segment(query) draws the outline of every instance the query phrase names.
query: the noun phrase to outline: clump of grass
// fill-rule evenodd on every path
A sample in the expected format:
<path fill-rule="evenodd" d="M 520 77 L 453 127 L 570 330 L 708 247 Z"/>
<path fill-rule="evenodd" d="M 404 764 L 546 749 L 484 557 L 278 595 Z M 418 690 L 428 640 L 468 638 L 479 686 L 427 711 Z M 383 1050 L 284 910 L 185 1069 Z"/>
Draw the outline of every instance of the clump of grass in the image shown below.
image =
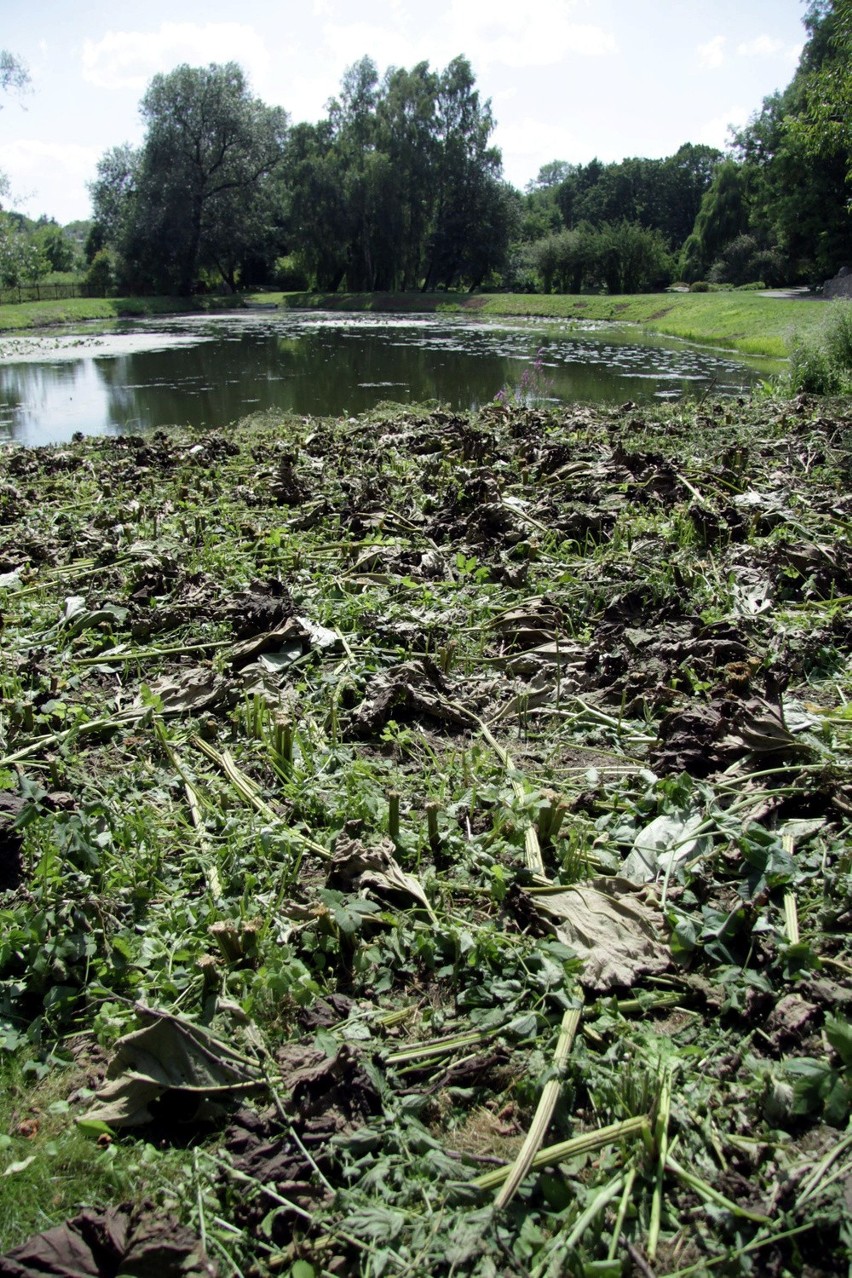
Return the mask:
<path fill-rule="evenodd" d="M 852 303 L 844 300 L 831 302 L 822 325 L 805 333 L 797 333 L 792 341 L 788 389 L 792 393 L 806 392 L 821 395 L 836 395 L 852 392 Z"/>

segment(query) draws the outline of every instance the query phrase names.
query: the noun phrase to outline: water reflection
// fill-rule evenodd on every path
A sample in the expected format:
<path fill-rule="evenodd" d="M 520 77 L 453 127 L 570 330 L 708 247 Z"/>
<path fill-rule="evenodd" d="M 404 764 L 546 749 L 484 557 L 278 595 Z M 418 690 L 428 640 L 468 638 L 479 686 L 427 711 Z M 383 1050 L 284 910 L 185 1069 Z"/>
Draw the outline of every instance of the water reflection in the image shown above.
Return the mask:
<path fill-rule="evenodd" d="M 515 388 L 540 351 L 547 396 L 554 401 L 641 402 L 696 393 L 710 387 L 718 394 L 738 393 L 758 375 L 745 365 L 717 353 L 662 339 L 639 340 L 627 331 L 566 322 L 546 326 L 522 321 L 488 324 L 463 317 L 342 315 L 316 313 L 252 312 L 216 317 L 183 317 L 121 325 L 95 339 L 22 339 L 0 342 L 0 437 L 32 444 L 68 440 L 75 431 L 109 434 L 176 425 L 223 427 L 252 411 L 275 408 L 300 414 L 355 414 L 388 399 L 405 402 L 433 399 L 462 409 L 490 402 L 501 387 Z"/>

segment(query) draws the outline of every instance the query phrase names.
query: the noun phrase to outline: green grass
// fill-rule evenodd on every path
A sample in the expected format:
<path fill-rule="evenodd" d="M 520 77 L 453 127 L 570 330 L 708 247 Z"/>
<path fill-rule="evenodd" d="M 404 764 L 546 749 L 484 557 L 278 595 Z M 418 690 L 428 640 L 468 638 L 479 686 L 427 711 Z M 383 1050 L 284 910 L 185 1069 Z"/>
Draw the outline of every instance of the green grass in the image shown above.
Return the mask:
<path fill-rule="evenodd" d="M 154 297 L 117 297 L 113 298 L 70 298 L 57 300 L 0 305 L 0 332 L 41 328 L 49 326 L 71 324 L 92 320 L 113 320 L 128 317 L 165 315 L 216 309 L 226 309 L 243 306 L 243 298 L 205 297 L 194 298 Z"/>
<path fill-rule="evenodd" d="M 0 1196 L 0 1240 L 20 1240 L 74 1214 L 93 1201 L 116 1201 L 149 1196 L 160 1202 L 169 1197 L 168 1186 L 180 1172 L 180 1158 L 171 1150 L 159 1150 L 149 1143 L 131 1141 L 116 1145 L 81 1131 L 73 1120 L 66 1098 L 73 1089 L 84 1088 L 88 1080 L 84 1068 L 66 1058 L 51 1057 L 47 1065 L 33 1057 L 0 1059 L 0 1155 L 5 1169 Z"/>
<path fill-rule="evenodd" d="M 135 316 L 153 316 L 205 310 L 239 308 L 248 303 L 266 303 L 294 309 L 326 309 L 339 311 L 399 313 L 473 313 L 483 316 L 517 316 L 629 323 L 651 332 L 738 351 L 744 355 L 788 358 L 795 340 L 818 329 L 824 317 L 824 309 L 819 303 L 764 297 L 754 293 L 648 294 L 626 296 L 590 295 L 407 293 L 296 293 L 262 292 L 238 297 L 157 298 L 78 298 L 0 306 L 0 332 Z"/>
<path fill-rule="evenodd" d="M 278 303 L 285 307 L 388 312 L 473 312 L 485 316 L 522 316 L 630 323 L 651 331 L 699 343 L 716 345 L 746 354 L 783 358 L 789 356 L 793 332 L 809 332 L 820 323 L 823 307 L 812 302 L 765 297 L 754 293 L 728 292 L 700 294 L 676 293 L 617 296 L 601 295 L 481 294 L 443 293 L 369 294 L 346 294 L 268 293 L 254 295 L 254 300 Z"/>

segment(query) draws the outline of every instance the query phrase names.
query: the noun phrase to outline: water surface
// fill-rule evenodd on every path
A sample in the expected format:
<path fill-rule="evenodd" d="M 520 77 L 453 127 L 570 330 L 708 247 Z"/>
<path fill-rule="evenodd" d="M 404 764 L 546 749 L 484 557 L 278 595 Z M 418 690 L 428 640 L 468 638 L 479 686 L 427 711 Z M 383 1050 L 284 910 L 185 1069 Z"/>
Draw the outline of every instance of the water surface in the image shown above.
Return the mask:
<path fill-rule="evenodd" d="M 103 332 L 89 329 L 0 339 L 0 442 L 14 440 L 30 445 L 67 441 L 75 434 L 133 433 L 176 425 L 223 428 L 256 410 L 275 409 L 307 415 L 357 414 L 383 401 L 412 402 L 435 400 L 458 409 L 477 408 L 502 392 L 511 399 L 529 390 L 543 402 L 649 402 L 705 393 L 731 396 L 752 385 L 759 373 L 727 354 L 604 324 L 517 319 L 487 322 L 466 316 L 341 314 L 329 312 L 247 311 L 216 315 L 128 321 Z"/>

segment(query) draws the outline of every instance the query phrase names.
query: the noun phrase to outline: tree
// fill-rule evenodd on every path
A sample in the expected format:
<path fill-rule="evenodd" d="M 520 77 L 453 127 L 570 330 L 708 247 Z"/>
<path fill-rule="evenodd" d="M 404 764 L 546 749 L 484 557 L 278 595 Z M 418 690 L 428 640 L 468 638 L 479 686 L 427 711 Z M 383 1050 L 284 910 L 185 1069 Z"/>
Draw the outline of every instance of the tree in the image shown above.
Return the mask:
<path fill-rule="evenodd" d="M 73 243 L 54 220 L 45 219 L 40 219 L 33 236 L 34 243 L 47 262 L 51 271 L 60 272 L 68 272 L 74 269 L 77 255 Z"/>
<path fill-rule="evenodd" d="M 800 109 L 791 119 L 788 126 L 791 136 L 800 143 L 805 154 L 815 161 L 833 153 L 845 155 L 847 181 L 852 183 L 852 0 L 814 0 L 804 20 L 811 36 L 800 65 Z"/>
<path fill-rule="evenodd" d="M 555 160 L 542 165 L 539 170 L 537 177 L 528 182 L 525 189 L 527 194 L 532 194 L 536 192 L 552 190 L 561 185 L 568 179 L 572 171 L 572 167 L 567 161 Z"/>
<path fill-rule="evenodd" d="M 746 187 L 749 232 L 755 236 L 764 251 L 775 251 L 784 259 L 787 280 L 820 283 L 848 261 L 852 227 L 850 208 L 852 163 L 852 0 L 820 0 L 811 4 L 804 18 L 808 38 L 792 81 L 784 91 L 765 99 L 759 111 L 734 140 Z"/>
<path fill-rule="evenodd" d="M 285 218 L 288 242 L 299 266 L 308 276 L 313 286 L 322 291 L 335 291 L 345 275 L 349 237 L 349 218 L 344 195 L 344 173 L 334 146 L 332 124 L 326 121 L 318 125 L 298 124 L 291 130 L 286 147 L 284 164 Z"/>
<path fill-rule="evenodd" d="M 494 126 L 489 102 L 481 102 L 469 62 L 460 56 L 438 74 L 423 61 L 410 70 L 391 67 L 380 80 L 376 65 L 367 57 L 352 65 L 344 75 L 340 97 L 331 101 L 327 120 L 293 129 L 286 150 L 287 230 L 290 252 L 320 288 L 335 288 L 344 281 L 347 288 L 360 291 L 447 287 L 462 283 L 474 288 L 503 262 L 516 217 L 518 196 L 500 180 L 500 153 L 488 144 Z"/>
<path fill-rule="evenodd" d="M 107 240 L 119 250 L 125 276 L 136 286 L 189 294 L 196 284 L 200 269 L 215 268 L 233 286 L 236 268 L 234 258 L 254 244 L 269 217 L 268 184 L 282 160 L 287 120 L 281 108 L 269 108 L 249 94 L 243 73 L 235 63 L 196 68 L 185 65 L 153 79 L 140 105 L 148 130 L 140 152 L 124 146 L 107 153 L 99 165 L 98 178 L 92 188 L 96 218 Z"/>
<path fill-rule="evenodd" d="M 500 180 L 501 160 L 499 151 L 488 144 L 494 125 L 490 101 L 481 103 L 470 64 L 464 57 L 456 57 L 439 78 L 435 107 L 436 157 L 434 214 L 427 252 L 428 263 L 423 286 L 425 291 L 441 283 L 450 288 L 464 278 L 470 287 L 477 287 L 490 271 L 501 264 L 506 255 L 514 209 Z"/>
<path fill-rule="evenodd" d="M 391 68 L 386 74 L 377 108 L 377 145 L 384 159 L 383 163 L 374 162 L 374 171 L 379 180 L 376 188 L 384 197 L 381 202 L 386 220 L 383 229 L 386 251 L 384 277 L 378 287 L 417 288 L 421 280 L 425 242 L 432 216 L 439 148 L 436 133 L 436 110 L 440 80 L 424 61 L 410 70 Z"/>
<path fill-rule="evenodd" d="M 580 228 L 564 229 L 541 239 L 533 245 L 533 260 L 541 278 L 543 291 L 548 294 L 555 287 L 559 293 L 579 293 L 592 265 L 592 256 L 590 250 L 590 227 L 585 224 Z"/>
<path fill-rule="evenodd" d="M 634 222 L 607 223 L 596 229 L 589 249 L 609 292 L 613 294 L 625 294 L 652 291 L 666 286 L 672 279 L 672 259 L 661 233 L 644 227 Z"/>
<path fill-rule="evenodd" d="M 703 197 L 693 231 L 684 244 L 681 271 L 684 279 L 693 281 L 703 278 L 710 266 L 727 244 L 748 229 L 749 211 L 746 196 L 748 175 L 741 165 L 729 158 L 717 167 L 710 187 Z"/>
<path fill-rule="evenodd" d="M 0 284 L 8 288 L 16 288 L 24 284 L 33 284 L 50 270 L 50 264 L 31 236 L 8 215 L 4 214 L 0 216 Z"/>
<path fill-rule="evenodd" d="M 8 50 L 2 49 L 0 53 L 0 91 L 6 92 L 11 91 L 22 92 L 30 86 L 30 74 L 24 63 Z"/>

